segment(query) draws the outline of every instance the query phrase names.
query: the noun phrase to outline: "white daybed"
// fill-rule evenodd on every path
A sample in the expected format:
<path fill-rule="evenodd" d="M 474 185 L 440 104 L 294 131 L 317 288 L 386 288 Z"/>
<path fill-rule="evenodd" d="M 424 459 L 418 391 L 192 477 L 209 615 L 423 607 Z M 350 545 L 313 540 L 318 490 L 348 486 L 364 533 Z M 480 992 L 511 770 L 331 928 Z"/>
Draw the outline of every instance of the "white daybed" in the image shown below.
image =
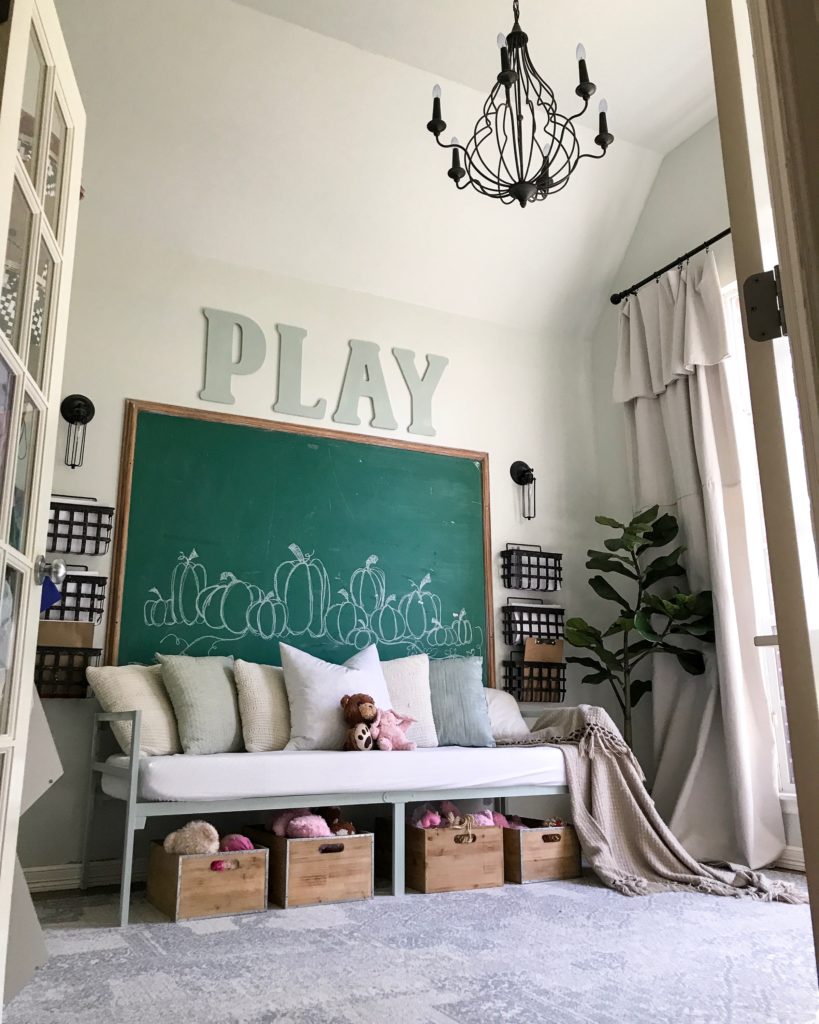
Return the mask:
<path fill-rule="evenodd" d="M 148 817 L 246 812 L 303 806 L 391 804 L 393 833 L 392 891 L 396 896 L 404 894 L 404 825 L 406 804 L 425 800 L 557 795 L 567 792 L 563 756 L 558 747 L 530 746 L 483 748 L 444 747 L 419 749 L 413 752 L 279 751 L 267 753 L 236 753 L 137 757 L 140 746 L 141 712 L 100 713 L 95 716 L 81 885 L 85 889 L 98 774 L 103 794 L 126 802 L 126 815 L 121 879 L 120 918 L 122 926 L 128 923 L 134 834 L 145 826 Z M 100 726 L 113 721 L 132 721 L 132 753 L 98 760 Z M 327 779 L 332 779 L 333 791 L 327 792 Z"/>

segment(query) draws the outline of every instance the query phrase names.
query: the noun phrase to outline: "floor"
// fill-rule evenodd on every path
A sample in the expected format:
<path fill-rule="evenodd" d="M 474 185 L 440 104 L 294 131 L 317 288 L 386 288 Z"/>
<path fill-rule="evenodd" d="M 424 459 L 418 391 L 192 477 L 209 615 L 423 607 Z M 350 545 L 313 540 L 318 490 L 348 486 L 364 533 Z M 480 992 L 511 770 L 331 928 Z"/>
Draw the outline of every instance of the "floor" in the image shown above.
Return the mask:
<path fill-rule="evenodd" d="M 629 899 L 604 888 L 591 877 L 576 880 L 436 896 L 416 895 L 171 925 L 137 894 L 131 927 L 116 929 L 116 897 L 113 893 L 55 894 L 38 898 L 38 911 L 47 930 L 51 960 L 6 1009 L 4 1024 L 376 1024 L 474 1024 L 490 1022 L 586 1024 L 813 1024 L 819 1011 L 808 907 L 679 893 Z"/>

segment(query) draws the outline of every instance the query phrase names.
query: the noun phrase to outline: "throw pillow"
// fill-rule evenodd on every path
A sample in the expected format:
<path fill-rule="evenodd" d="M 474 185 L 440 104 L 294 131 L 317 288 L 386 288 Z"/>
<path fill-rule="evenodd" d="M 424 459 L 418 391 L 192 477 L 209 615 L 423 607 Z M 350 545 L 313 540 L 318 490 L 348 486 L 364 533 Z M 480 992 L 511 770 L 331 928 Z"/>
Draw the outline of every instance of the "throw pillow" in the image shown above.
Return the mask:
<path fill-rule="evenodd" d="M 430 659 L 430 683 L 433 712 L 439 746 L 495 747 L 482 677 L 482 658 L 478 657 Z"/>
<path fill-rule="evenodd" d="M 409 729 L 406 735 L 407 739 L 415 742 L 418 747 L 438 747 L 438 741 L 431 702 L 429 658 L 427 654 L 418 654 L 388 661 L 381 661 L 381 665 L 389 693 L 391 706 L 397 713 L 414 718 L 416 722 Z"/>
<path fill-rule="evenodd" d="M 207 754 L 239 751 L 243 749 L 241 723 L 233 674 L 233 657 L 198 657 L 156 654 L 162 668 L 162 677 L 176 715 L 181 745 L 185 754 Z"/>
<path fill-rule="evenodd" d="M 236 660 L 234 670 L 245 749 L 250 752 L 280 751 L 284 749 L 290 737 L 290 710 L 282 668 Z"/>
<path fill-rule="evenodd" d="M 523 717 L 517 701 L 511 694 L 505 691 L 492 688 L 485 688 L 485 695 L 487 703 L 492 735 L 496 741 L 501 738 L 517 738 L 528 735 L 530 730 Z"/>
<path fill-rule="evenodd" d="M 376 647 L 372 645 L 352 657 L 342 665 L 327 662 L 281 642 L 280 651 L 291 716 L 291 734 L 286 750 L 341 750 L 344 744 L 346 728 L 340 705 L 341 697 L 347 694 L 364 693 L 371 695 L 379 708 L 388 708 L 390 699 Z"/>
<path fill-rule="evenodd" d="M 124 665 L 124 666 L 89 667 L 86 672 L 88 681 L 103 710 L 112 713 L 138 710 L 142 712 L 139 754 L 149 756 L 182 753 L 174 711 L 163 684 L 160 666 Z M 111 726 L 114 735 L 125 755 L 131 752 L 131 723 L 113 722 Z"/>

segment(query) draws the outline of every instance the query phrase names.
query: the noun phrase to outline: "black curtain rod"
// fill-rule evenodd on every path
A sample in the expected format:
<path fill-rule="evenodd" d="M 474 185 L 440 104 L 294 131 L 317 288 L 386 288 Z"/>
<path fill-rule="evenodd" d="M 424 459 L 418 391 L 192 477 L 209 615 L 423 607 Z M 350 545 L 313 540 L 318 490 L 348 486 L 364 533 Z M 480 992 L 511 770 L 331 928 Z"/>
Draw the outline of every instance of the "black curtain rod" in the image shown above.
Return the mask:
<path fill-rule="evenodd" d="M 708 248 L 731 233 L 730 226 L 679 257 L 640 281 L 621 291 L 611 295 L 610 300 L 612 304 L 617 305 L 627 296 L 635 293 L 638 289 L 660 277 L 664 273 L 679 266 L 691 257 Z"/>

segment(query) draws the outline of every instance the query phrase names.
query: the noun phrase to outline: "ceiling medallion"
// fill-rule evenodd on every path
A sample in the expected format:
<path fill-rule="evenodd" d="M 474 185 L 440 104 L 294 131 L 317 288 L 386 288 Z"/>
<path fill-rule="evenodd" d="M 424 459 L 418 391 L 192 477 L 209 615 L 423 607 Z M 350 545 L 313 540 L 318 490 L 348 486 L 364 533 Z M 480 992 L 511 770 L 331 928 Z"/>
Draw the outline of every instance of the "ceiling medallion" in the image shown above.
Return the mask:
<path fill-rule="evenodd" d="M 608 130 L 606 100 L 600 100 L 598 133 L 593 141 L 600 149 L 599 153 L 582 153 L 573 122 L 585 113 L 597 86 L 589 80 L 584 47 L 577 45 L 579 81 L 575 91 L 584 104 L 577 113 L 568 117 L 558 112 L 553 90 L 537 71 L 529 55 L 528 36 L 519 25 L 519 1 L 513 0 L 514 25 L 507 36 L 499 35 L 501 69 L 469 141 L 464 146 L 454 136 L 448 145 L 439 139 L 447 126 L 441 115 L 441 90 L 439 84 L 434 87 L 432 119 L 426 125 L 440 147 L 452 150 L 451 166 L 447 173 L 460 190 L 470 185 L 479 193 L 507 204 L 517 202 L 522 207 L 563 190 L 582 158 L 601 159 L 615 138 Z"/>

